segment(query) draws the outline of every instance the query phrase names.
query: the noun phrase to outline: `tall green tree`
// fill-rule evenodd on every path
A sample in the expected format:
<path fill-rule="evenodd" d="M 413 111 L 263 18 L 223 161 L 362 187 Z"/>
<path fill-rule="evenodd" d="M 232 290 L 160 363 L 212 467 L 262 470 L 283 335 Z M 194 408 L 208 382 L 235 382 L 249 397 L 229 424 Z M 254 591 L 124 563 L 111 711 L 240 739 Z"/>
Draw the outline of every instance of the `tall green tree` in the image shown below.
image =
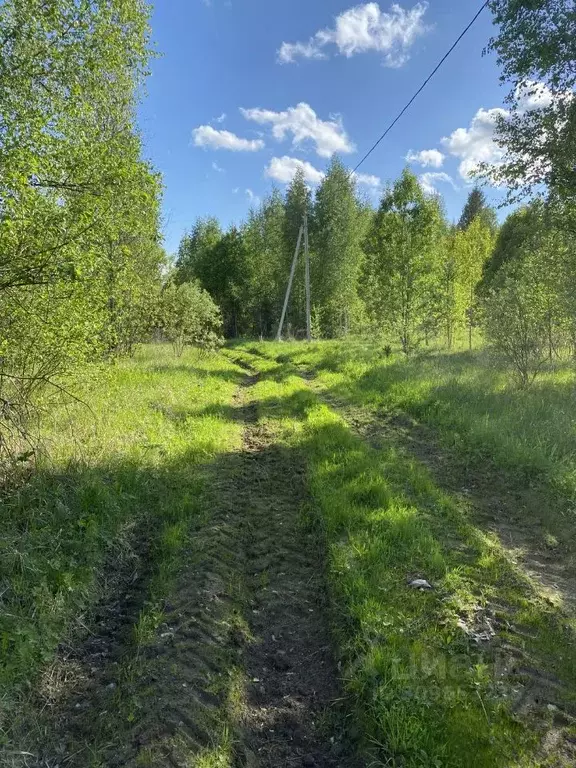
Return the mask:
<path fill-rule="evenodd" d="M 452 347 L 457 329 L 461 322 L 461 315 L 458 298 L 457 281 L 458 274 L 457 269 L 457 259 L 456 246 L 458 231 L 456 227 L 452 227 L 446 234 L 439 248 L 438 271 L 438 310 L 439 326 L 444 335 L 445 340 L 448 350 Z"/>
<path fill-rule="evenodd" d="M 284 237 L 284 274 L 280 277 L 284 292 L 286 289 L 291 265 L 298 238 L 298 234 L 306 213 L 311 224 L 313 212 L 311 194 L 306 182 L 303 169 L 298 168 L 286 191 L 285 200 Z M 304 261 L 301 253 L 296 270 L 286 318 L 286 327 L 298 332 L 306 327 L 305 304 L 305 280 Z"/>
<path fill-rule="evenodd" d="M 320 320 L 322 334 L 331 337 L 343 335 L 348 332 L 361 317 L 362 306 L 359 294 L 359 282 L 364 256 L 361 245 L 364 234 L 365 217 L 361 216 L 360 207 L 355 195 L 355 182 L 340 160 L 334 157 L 316 194 L 312 234 L 315 257 L 313 261 L 313 302 Z"/>
<path fill-rule="evenodd" d="M 135 106 L 147 70 L 149 54 L 149 6 L 140 0 L 101 0 L 89 4 L 75 0 L 8 0 L 0 5 L 0 200 L 0 325 L 2 356 L 0 396 L 25 412 L 31 388 L 39 389 L 66 376 L 72 368 L 102 355 L 122 351 L 128 336 L 126 319 L 159 277 L 158 203 L 161 183 L 142 159 L 141 143 L 135 125 Z"/>
<path fill-rule="evenodd" d="M 210 269 L 202 279 L 202 285 L 220 308 L 223 316 L 224 332 L 227 337 L 236 337 L 249 330 L 249 323 L 247 317 L 249 306 L 248 256 L 245 242 L 242 233 L 236 226 L 232 226 L 220 240 L 211 253 Z"/>
<path fill-rule="evenodd" d="M 392 188 L 385 192 L 364 246 L 367 258 L 366 269 L 366 301 L 371 317 L 399 341 L 405 354 L 413 351 L 425 336 L 426 329 L 437 314 L 440 277 L 439 252 L 445 230 L 442 210 L 438 200 L 425 195 L 414 174 L 406 168 Z"/>
<path fill-rule="evenodd" d="M 213 265 L 213 251 L 224 235 L 217 219 L 213 217 L 198 218 L 194 224 L 190 232 L 185 233 L 180 242 L 176 263 L 175 281 L 179 283 L 188 282 L 197 278 L 202 282 L 209 281 L 209 275 Z"/>
<path fill-rule="evenodd" d="M 483 268 L 493 249 L 493 234 L 481 216 L 476 216 L 464 231 L 457 232 L 454 237 L 453 246 L 456 276 L 455 284 L 456 292 L 456 309 L 460 316 L 459 320 L 467 325 L 468 333 L 468 346 L 472 350 L 473 330 L 478 323 L 477 310 L 477 298 L 476 289 L 482 275 Z"/>
<path fill-rule="evenodd" d="M 490 229 L 495 230 L 497 226 L 496 215 L 493 209 L 487 205 L 484 193 L 480 188 L 475 186 L 469 194 L 457 226 L 461 230 L 466 230 L 477 217 L 481 217 L 486 225 L 490 227 Z"/>
<path fill-rule="evenodd" d="M 573 97 L 576 84 L 576 16 L 573 3 L 562 0 L 538 0 L 533 2 L 514 0 L 491 0 L 489 5 L 499 32 L 490 40 L 489 49 L 495 52 L 502 70 L 501 82 L 513 85 L 508 100 L 510 115 L 498 121 L 496 139 L 504 154 L 503 163 L 484 170 L 492 180 L 507 185 L 512 199 L 546 189 L 561 200 L 576 198 L 576 178 L 574 171 L 576 156 L 576 101 Z"/>
<path fill-rule="evenodd" d="M 256 210 L 251 210 L 247 222 L 243 228 L 242 233 L 246 249 L 247 270 L 247 293 L 246 300 L 249 307 L 251 322 L 251 332 L 263 337 L 271 337 L 279 320 L 281 304 L 287 276 L 285 266 L 285 233 L 286 221 L 284 200 L 278 190 L 274 190 Z"/>
<path fill-rule="evenodd" d="M 499 274 L 505 265 L 511 264 L 507 272 L 507 277 L 513 274 L 514 264 L 519 268 L 524 255 L 530 247 L 534 243 L 543 224 L 543 208 L 541 203 L 537 201 L 513 211 L 504 222 L 497 235 L 493 251 L 483 266 L 482 275 L 477 287 L 478 295 L 486 295 L 497 283 Z"/>

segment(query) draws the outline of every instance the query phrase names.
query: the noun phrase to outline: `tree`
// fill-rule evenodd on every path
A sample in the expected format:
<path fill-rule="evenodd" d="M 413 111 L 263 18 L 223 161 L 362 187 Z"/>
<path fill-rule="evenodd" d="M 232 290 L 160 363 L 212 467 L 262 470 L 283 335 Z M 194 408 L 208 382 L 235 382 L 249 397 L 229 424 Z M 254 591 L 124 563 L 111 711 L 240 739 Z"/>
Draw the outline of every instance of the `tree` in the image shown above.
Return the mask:
<path fill-rule="evenodd" d="M 464 230 L 468 228 L 472 222 L 481 212 L 486 205 L 484 193 L 478 187 L 474 187 L 469 194 L 459 221 L 457 226 L 460 230 Z"/>
<path fill-rule="evenodd" d="M 181 283 L 191 281 L 197 278 L 202 282 L 209 281 L 208 276 L 213 265 L 213 251 L 222 238 L 223 234 L 219 222 L 213 217 L 207 218 L 198 218 L 189 233 L 185 233 L 180 243 L 176 263 L 176 272 L 174 278 L 177 283 Z"/>
<path fill-rule="evenodd" d="M 248 329 L 247 316 L 249 306 L 248 293 L 248 256 L 242 232 L 233 225 L 221 239 L 212 251 L 209 267 L 201 283 L 210 294 L 222 311 L 225 335 L 229 337 L 237 337 Z"/>
<path fill-rule="evenodd" d="M 477 291 L 479 295 L 487 295 L 490 290 L 495 287 L 498 280 L 498 276 L 505 265 L 510 265 L 506 272 L 509 277 L 513 272 L 515 266 L 520 267 L 523 257 L 534 243 L 543 224 L 543 211 L 542 204 L 537 201 L 522 207 L 512 212 L 507 218 L 498 232 L 493 251 L 484 264 L 481 279 L 478 284 Z"/>
<path fill-rule="evenodd" d="M 549 361 L 565 343 L 566 336 L 572 334 L 571 312 L 573 284 L 570 242 L 553 209 L 540 201 L 534 201 L 530 205 L 516 211 L 508 217 L 501 230 L 493 254 L 484 267 L 483 277 L 476 294 L 485 299 L 495 296 L 505 289 L 510 300 L 516 308 L 516 322 L 525 322 L 525 332 L 537 337 L 537 344 L 532 338 L 533 350 L 546 350 Z M 492 298 L 490 306 L 494 307 L 496 299 Z"/>
<path fill-rule="evenodd" d="M 221 334 L 222 320 L 220 311 L 207 292 L 201 288 L 197 281 L 177 285 L 171 281 L 167 285 L 162 292 L 161 309 L 161 325 L 166 338 L 172 343 L 176 357 L 180 357 L 186 345 L 193 346 L 205 351 L 213 351 L 222 343 Z"/>
<path fill-rule="evenodd" d="M 109 0 L 105 2 L 80 3 L 75 0 L 8 0 L 0 5 L 0 41 L 3 45 L 0 72 L 0 307 L 1 350 L 0 399 L 11 404 L 5 430 L 32 406 L 30 398 L 50 384 L 59 386 L 73 368 L 125 348 L 127 317 L 159 277 L 159 180 L 142 158 L 141 143 L 134 126 L 136 100 L 147 70 L 149 54 L 149 7 L 140 0 Z"/>
<path fill-rule="evenodd" d="M 251 317 L 252 331 L 263 337 L 271 336 L 279 319 L 286 279 L 285 260 L 285 212 L 284 201 L 278 190 L 274 190 L 262 203 L 258 210 L 251 210 L 246 224 L 243 228 L 242 234 L 246 250 L 247 276 L 247 301 Z"/>
<path fill-rule="evenodd" d="M 280 280 L 283 292 L 285 292 L 299 232 L 306 213 L 311 224 L 313 215 L 311 195 L 305 179 L 304 171 L 299 167 L 286 191 L 285 201 L 284 236 L 284 264 Z M 287 312 L 286 325 L 298 332 L 306 327 L 305 288 L 304 260 L 301 253 L 296 269 L 290 301 Z"/>
<path fill-rule="evenodd" d="M 312 262 L 313 278 L 313 301 L 320 319 L 322 334 L 331 337 L 345 335 L 361 314 L 362 309 L 358 290 L 363 258 L 361 243 L 365 233 L 363 223 L 366 218 L 360 215 L 360 207 L 356 198 L 354 180 L 338 158 L 333 158 L 325 177 L 317 190 L 312 231 L 312 235 L 315 257 Z"/>
<path fill-rule="evenodd" d="M 525 265 L 521 278 L 505 276 L 498 290 L 492 290 L 484 301 L 484 327 L 486 338 L 492 345 L 496 353 L 511 365 L 520 385 L 527 388 L 545 363 L 547 343 L 546 315 L 541 284 L 529 265 Z"/>
<path fill-rule="evenodd" d="M 480 188 L 475 186 L 469 194 L 459 221 L 457 227 L 461 230 L 466 230 L 474 220 L 475 218 L 480 217 L 488 228 L 494 232 L 497 230 L 497 220 L 495 210 L 487 205 L 484 193 Z"/>
<path fill-rule="evenodd" d="M 464 320 L 468 328 L 468 337 L 469 349 L 472 349 L 472 340 L 473 328 L 477 325 L 476 308 L 476 288 L 481 277 L 483 268 L 493 249 L 493 238 L 490 230 L 481 216 L 476 216 L 466 230 L 457 232 L 454 237 L 453 244 L 455 267 L 456 310 L 461 314 L 459 319 Z"/>
<path fill-rule="evenodd" d="M 366 270 L 366 302 L 373 320 L 382 324 L 399 340 L 405 353 L 413 351 L 421 342 L 425 327 L 438 311 L 439 275 L 439 249 L 444 231 L 442 210 L 438 200 L 425 195 L 414 175 L 406 168 L 393 187 L 385 192 L 364 246 L 367 255 Z"/>
<path fill-rule="evenodd" d="M 458 301 L 456 243 L 459 231 L 454 226 L 445 236 L 439 248 L 438 271 L 438 311 L 440 326 L 444 332 L 448 350 L 452 347 L 456 330 L 461 321 L 461 315 Z"/>
<path fill-rule="evenodd" d="M 491 0 L 489 5 L 499 30 L 487 48 L 496 53 L 502 70 L 501 81 L 513 84 L 508 99 L 510 113 L 499 118 L 495 140 L 504 153 L 503 163 L 490 167 L 484 167 L 484 173 L 495 182 L 508 185 L 512 199 L 546 189 L 561 200 L 576 197 L 576 178 L 574 172 L 574 160 L 576 156 L 576 101 L 573 96 L 576 79 L 576 20 L 573 3 L 562 0 L 539 0 L 533 2 L 514 0 Z"/>

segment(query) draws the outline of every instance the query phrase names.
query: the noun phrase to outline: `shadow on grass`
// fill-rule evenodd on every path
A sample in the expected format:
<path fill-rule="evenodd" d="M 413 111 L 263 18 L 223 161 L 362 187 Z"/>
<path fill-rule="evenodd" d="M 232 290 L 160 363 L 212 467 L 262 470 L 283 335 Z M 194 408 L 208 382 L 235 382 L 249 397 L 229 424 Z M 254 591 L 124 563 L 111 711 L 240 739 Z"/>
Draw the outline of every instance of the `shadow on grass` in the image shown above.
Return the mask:
<path fill-rule="evenodd" d="M 160 458 L 145 466 L 119 462 L 89 469 L 70 467 L 69 472 L 39 476 L 14 507 L 13 527 L 25 534 L 20 544 L 20 558 L 3 571 L 10 588 L 3 595 L 4 607 L 13 619 L 3 627 L 3 689 L 14 694 L 4 717 L 0 763 L 8 765 L 46 764 L 124 766 L 201 764 L 231 766 L 248 751 L 287 749 L 286 757 L 336 748 L 315 729 L 325 707 L 340 697 L 336 667 L 329 667 L 329 642 L 323 617 L 321 576 L 316 545 L 301 526 L 300 503 L 305 494 L 301 453 L 264 442 L 254 450 L 223 453 L 207 461 L 205 453 L 189 450 L 170 462 Z M 291 671 L 268 669 L 265 697 L 251 678 L 263 672 L 252 664 L 271 665 L 272 654 L 289 641 Z M 246 711 L 258 712 L 265 701 L 275 737 L 256 715 L 246 721 Z M 264 653 L 256 649 L 265 633 L 276 638 Z M 253 421 L 254 413 L 236 410 L 229 417 Z M 283 705 L 287 694 L 299 702 L 294 712 Z M 342 752 L 340 766 L 353 765 Z M 338 731 L 334 743 L 344 750 Z M 254 599 L 264 604 L 254 612 Z"/>
<path fill-rule="evenodd" d="M 258 717 L 246 720 L 245 709 L 277 704 L 277 698 L 265 699 L 245 667 L 253 643 L 277 621 L 289 619 L 303 637 L 314 626 L 320 648 L 326 645 L 320 629 L 307 621 L 308 607 L 294 598 L 314 574 L 295 528 L 265 528 L 274 509 L 282 522 L 300 509 L 292 499 L 304 460 L 313 497 L 306 505 L 319 540 L 312 564 L 318 574 L 325 553 L 333 600 L 333 627 L 339 643 L 347 700 L 361 726 L 362 743 L 384 765 L 393 756 L 411 768 L 440 762 L 448 768 L 506 767 L 523 752 L 537 761 L 546 729 L 563 726 L 543 721 L 542 708 L 551 702 L 562 715 L 574 704 L 574 633 L 558 610 L 538 599 L 532 587 L 484 534 L 470 524 L 457 502 L 442 492 L 419 466 L 394 449 L 373 450 L 335 417 L 314 420 L 315 395 L 304 389 L 291 395 L 263 399 L 254 404 L 264 419 L 286 418 L 306 423 L 290 448 L 263 443 L 251 450 L 208 456 L 205 448 L 187 452 L 171 461 L 151 456 L 147 466 L 120 463 L 40 477 L 13 500 L 3 525 L 14 533 L 6 553 L 20 547 L 4 564 L 6 613 L 14 617 L 3 633 L 4 688 L 33 684 L 38 693 L 25 704 L 16 701 L 5 722 L 5 755 L 28 751 L 46 764 L 126 766 L 184 764 L 194 759 L 230 765 L 271 740 L 265 729 L 284 734 L 304 733 L 320 716 L 318 698 L 304 686 L 294 710 L 273 709 L 264 729 Z M 260 568 L 265 557 L 268 576 L 287 579 L 261 618 L 250 600 L 257 582 L 266 587 Z M 321 655 L 309 648 L 299 676 L 314 682 Z M 254 421 L 254 406 L 216 410 L 224 419 Z M 533 712 L 542 731 L 529 728 L 508 711 L 509 704 Z M 498 632 L 518 652 L 500 655 L 490 629 L 499 620 Z M 425 593 L 408 588 L 406 580 L 418 576 L 430 579 L 436 588 Z M 286 695 L 284 672 L 277 676 L 280 699 Z M 333 680 L 322 683 L 328 699 L 334 696 Z M 518 624 L 524 629 L 517 643 L 509 626 Z M 507 696 L 514 688 L 522 691 L 521 702 Z M 485 646 L 473 638 L 488 631 Z M 493 615 L 486 612 L 499 599 L 500 607 Z M 64 628 L 73 628 L 63 645 Z"/>

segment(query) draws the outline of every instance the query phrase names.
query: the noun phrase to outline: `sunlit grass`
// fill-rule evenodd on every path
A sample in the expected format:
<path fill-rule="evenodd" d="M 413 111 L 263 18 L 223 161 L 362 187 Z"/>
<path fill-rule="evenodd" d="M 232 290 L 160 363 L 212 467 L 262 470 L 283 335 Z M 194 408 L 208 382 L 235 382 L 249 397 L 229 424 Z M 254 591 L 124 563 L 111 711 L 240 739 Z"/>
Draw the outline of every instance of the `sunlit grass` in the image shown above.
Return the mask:
<path fill-rule="evenodd" d="M 573 708 L 576 679 L 574 652 L 576 625 L 540 595 L 533 583 L 494 537 L 473 524 L 460 500 L 441 490 L 424 467 L 390 442 L 377 451 L 352 433 L 341 417 L 321 402 L 296 372 L 294 364 L 304 362 L 317 370 L 325 387 L 358 402 L 358 381 L 371 370 L 369 361 L 350 362 L 345 344 L 283 345 L 259 345 L 252 362 L 263 374 L 256 397 L 261 418 L 269 421 L 292 447 L 306 456 L 313 502 L 307 513 L 326 545 L 328 574 L 333 602 L 333 626 L 337 638 L 347 695 L 355 710 L 358 725 L 353 730 L 375 765 L 389 765 L 391 760 L 413 768 L 462 768 L 523 767 L 555 764 L 558 754 L 545 755 L 541 748 L 547 728 L 547 719 L 531 722 L 513 712 L 524 690 L 511 669 L 514 661 L 493 642 L 473 641 L 466 632 L 482 632 L 497 618 L 524 626 L 524 636 L 506 635 L 508 646 L 516 644 L 536 668 L 562 680 L 561 702 Z M 367 390 L 380 408 L 389 396 L 397 408 L 402 400 L 378 380 Z M 429 372 L 412 384 L 408 374 L 401 379 L 414 396 L 432 386 Z M 415 577 L 428 579 L 434 589 L 419 592 L 408 585 Z M 416 372 L 417 363 L 403 363 Z"/>

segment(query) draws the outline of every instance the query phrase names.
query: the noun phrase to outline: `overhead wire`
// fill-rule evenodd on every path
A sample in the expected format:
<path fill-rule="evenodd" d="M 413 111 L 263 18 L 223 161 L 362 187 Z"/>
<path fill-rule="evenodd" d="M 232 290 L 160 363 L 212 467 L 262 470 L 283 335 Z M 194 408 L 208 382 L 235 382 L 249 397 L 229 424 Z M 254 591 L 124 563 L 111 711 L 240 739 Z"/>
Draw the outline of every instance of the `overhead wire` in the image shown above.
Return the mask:
<path fill-rule="evenodd" d="M 392 121 L 374 144 L 363 157 L 351 172 L 352 176 L 358 169 L 378 146 L 409 108 L 433 77 L 470 29 L 484 10 L 489 4 L 490 0 L 486 0 L 476 13 L 451 46 L 407 103 Z"/>

